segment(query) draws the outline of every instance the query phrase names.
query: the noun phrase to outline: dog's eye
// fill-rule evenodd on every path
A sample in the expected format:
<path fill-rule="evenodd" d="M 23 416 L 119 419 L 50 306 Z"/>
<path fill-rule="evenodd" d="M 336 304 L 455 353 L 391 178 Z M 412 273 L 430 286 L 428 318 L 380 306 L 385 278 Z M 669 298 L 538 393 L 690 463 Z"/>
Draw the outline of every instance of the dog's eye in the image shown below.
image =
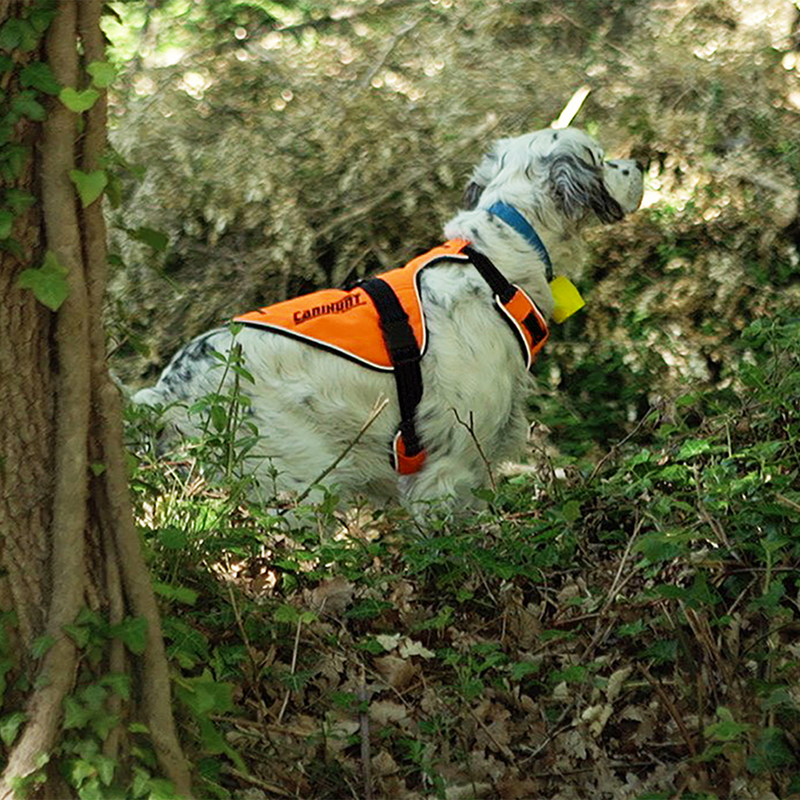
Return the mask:
<path fill-rule="evenodd" d="M 597 165 L 598 161 L 592 149 L 585 145 L 585 149 L 588 154 L 589 157 L 593 166 Z"/>

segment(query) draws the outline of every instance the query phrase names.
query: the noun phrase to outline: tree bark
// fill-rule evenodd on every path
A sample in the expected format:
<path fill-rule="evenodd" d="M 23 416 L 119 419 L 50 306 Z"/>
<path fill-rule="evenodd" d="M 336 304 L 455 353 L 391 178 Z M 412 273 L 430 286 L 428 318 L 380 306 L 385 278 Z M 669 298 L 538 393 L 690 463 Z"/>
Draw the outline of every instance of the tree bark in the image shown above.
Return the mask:
<path fill-rule="evenodd" d="M 177 737 L 171 708 L 169 676 L 157 607 L 132 516 L 123 446 L 120 397 L 106 370 L 102 307 L 106 276 L 106 235 L 100 199 L 81 210 L 68 174 L 76 167 L 87 173 L 100 169 L 106 144 L 106 98 L 102 96 L 85 115 L 83 131 L 78 137 L 78 115 L 54 98 L 48 103 L 46 120 L 39 126 L 23 119 L 17 124 L 15 143 L 28 143 L 36 156 L 18 177 L 17 187 L 37 196 L 39 203 L 13 224 L 18 250 L 0 251 L 0 539 L 0 561 L 7 575 L 0 585 L 0 603 L 17 614 L 14 634 L 22 645 L 16 672 L 32 676 L 28 698 L 4 698 L 4 714 L 14 702 L 25 709 L 26 723 L 8 755 L 0 784 L 0 799 L 13 797 L 15 783 L 41 770 L 44 757 L 58 763 L 64 702 L 76 686 L 108 673 L 130 672 L 136 689 L 129 704 L 116 694 L 108 698 L 108 713 L 145 722 L 164 775 L 174 783 L 178 796 L 191 795 L 190 773 Z M 14 54 L 17 69 L 32 60 L 46 61 L 62 86 L 84 89 L 87 77 L 83 67 L 106 58 L 99 22 L 104 0 L 59 0 L 58 11 L 48 30 L 44 50 Z M 89 667 L 63 627 L 73 623 L 83 607 L 92 608 L 113 626 L 131 615 L 147 620 L 146 648 L 140 657 L 126 654 L 120 639 L 109 638 L 102 665 Z M 68 296 L 55 314 L 47 310 L 16 283 L 22 270 L 41 264 L 48 249 L 67 270 Z M 102 743 L 104 754 L 120 762 L 125 728 L 120 723 Z M 28 2 L 0 0 L 0 24 L 30 7 Z M 64 796 L 65 784 L 50 779 L 38 793 L 43 797 Z M 30 654 L 30 646 L 45 635 L 49 646 L 38 663 Z M 2 88 L 10 94 L 21 88 L 10 78 Z M 103 465 L 93 477 L 90 465 Z"/>

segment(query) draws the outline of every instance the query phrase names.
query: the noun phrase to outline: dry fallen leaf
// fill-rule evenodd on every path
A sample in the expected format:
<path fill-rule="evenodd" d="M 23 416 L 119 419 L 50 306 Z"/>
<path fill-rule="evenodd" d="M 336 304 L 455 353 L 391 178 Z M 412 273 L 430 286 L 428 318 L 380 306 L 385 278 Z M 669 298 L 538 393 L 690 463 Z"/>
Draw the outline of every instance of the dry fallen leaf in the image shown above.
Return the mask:
<path fill-rule="evenodd" d="M 409 638 L 405 638 L 399 647 L 399 652 L 402 657 L 407 658 L 414 656 L 420 656 L 427 659 L 435 657 L 435 653 L 432 651 L 426 648 L 420 643 Z"/>
<path fill-rule="evenodd" d="M 398 657 L 390 654 L 374 660 L 375 668 L 388 685 L 396 689 L 401 690 L 408 686 L 414 677 L 419 671 L 419 667 L 409 660 Z"/>
<path fill-rule="evenodd" d="M 406 726 L 410 724 L 410 720 L 408 717 L 408 709 L 403 705 L 390 700 L 379 700 L 370 703 L 369 710 L 370 719 L 379 725 L 386 725 L 394 723 Z"/>
<path fill-rule="evenodd" d="M 341 577 L 336 577 L 321 583 L 309 593 L 308 604 L 316 611 L 334 616 L 340 615 L 352 602 L 354 588 L 353 584 Z"/>
<path fill-rule="evenodd" d="M 382 750 L 371 759 L 372 770 L 376 776 L 385 776 L 398 772 L 399 766 L 389 752 L 385 750 Z"/>
<path fill-rule="evenodd" d="M 609 677 L 605 691 L 609 703 L 613 703 L 618 696 L 625 682 L 633 671 L 633 667 L 627 667 L 616 671 Z"/>

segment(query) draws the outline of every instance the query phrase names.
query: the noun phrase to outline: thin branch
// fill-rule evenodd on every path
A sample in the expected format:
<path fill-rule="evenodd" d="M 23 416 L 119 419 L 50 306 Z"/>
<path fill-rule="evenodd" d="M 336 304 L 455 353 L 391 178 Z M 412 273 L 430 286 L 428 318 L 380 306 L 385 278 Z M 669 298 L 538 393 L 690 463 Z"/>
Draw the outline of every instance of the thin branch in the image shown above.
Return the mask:
<path fill-rule="evenodd" d="M 302 627 L 302 617 L 298 617 L 296 631 L 291 664 L 290 669 L 290 675 L 294 675 L 296 671 L 297 658 L 299 649 L 300 638 Z M 285 713 L 292 690 L 291 688 L 288 688 L 276 721 L 277 724 L 281 724 L 284 713 Z"/>
<path fill-rule="evenodd" d="M 650 685 L 656 692 L 677 726 L 692 757 L 697 755 L 695 744 L 685 724 L 683 717 L 678 710 L 659 682 L 654 679 L 645 665 L 640 663 L 637 667 Z"/>
<path fill-rule="evenodd" d="M 637 435 L 642 428 L 648 421 L 650 417 L 650 412 L 654 409 L 650 408 L 647 412 L 637 424 L 634 429 L 618 442 L 614 444 L 611 448 L 598 462 L 587 480 L 587 485 L 593 481 L 607 461 L 615 456 L 621 447 Z"/>
<path fill-rule="evenodd" d="M 472 411 L 469 412 L 469 423 L 466 422 L 461 419 L 456 409 L 452 408 L 452 410 L 458 423 L 466 429 L 471 437 L 486 468 L 493 491 L 497 491 L 497 485 L 493 474 L 492 467 L 482 448 L 474 429 L 474 416 Z"/>
<path fill-rule="evenodd" d="M 557 119 L 551 123 L 551 127 L 555 129 L 562 129 L 568 127 L 580 110 L 585 100 L 591 92 L 591 88 L 587 85 L 583 85 L 574 93 L 561 112 Z"/>
<path fill-rule="evenodd" d="M 283 798 L 296 798 L 295 793 L 286 790 L 274 784 L 246 773 L 240 771 L 229 765 L 226 764 L 221 767 L 223 772 L 241 781 L 249 784 L 261 790 Z"/>

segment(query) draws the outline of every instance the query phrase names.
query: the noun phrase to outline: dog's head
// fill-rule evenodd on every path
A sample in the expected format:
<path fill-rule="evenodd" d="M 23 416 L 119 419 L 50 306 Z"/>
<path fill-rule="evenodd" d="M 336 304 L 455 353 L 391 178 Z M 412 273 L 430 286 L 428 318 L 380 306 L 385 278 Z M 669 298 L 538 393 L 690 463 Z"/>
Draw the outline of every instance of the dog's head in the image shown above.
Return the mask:
<path fill-rule="evenodd" d="M 605 223 L 617 221 L 640 205 L 643 192 L 643 167 L 634 160 L 605 160 L 603 149 L 592 137 L 574 127 L 558 130 L 548 129 L 517 137 L 498 140 L 474 171 L 465 193 L 464 201 L 466 209 L 487 208 L 498 200 L 528 211 L 544 226 L 565 231 L 577 229 L 596 220 Z"/>

